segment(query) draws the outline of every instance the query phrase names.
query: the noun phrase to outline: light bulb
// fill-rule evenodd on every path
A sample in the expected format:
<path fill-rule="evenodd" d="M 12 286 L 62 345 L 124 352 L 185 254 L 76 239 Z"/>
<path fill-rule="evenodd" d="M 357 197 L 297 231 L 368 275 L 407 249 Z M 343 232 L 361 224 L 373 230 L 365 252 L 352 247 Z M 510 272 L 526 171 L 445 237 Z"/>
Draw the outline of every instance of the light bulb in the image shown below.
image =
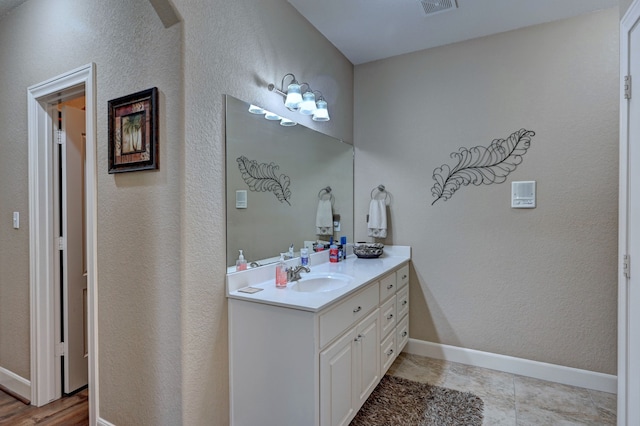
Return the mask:
<path fill-rule="evenodd" d="M 322 99 L 318 100 L 316 104 L 317 108 L 313 114 L 312 120 L 315 121 L 329 121 L 330 119 L 328 112 L 327 106 L 327 102 L 324 99 L 320 98 Z"/>
<path fill-rule="evenodd" d="M 308 91 L 303 94 L 302 98 L 302 102 L 300 106 L 299 112 L 304 115 L 311 115 L 315 112 L 316 108 L 315 96 L 312 92 Z"/>
<path fill-rule="evenodd" d="M 274 113 L 265 110 L 265 119 L 273 121 L 278 120 L 282 119 L 281 118 L 280 116 Z"/>
<path fill-rule="evenodd" d="M 265 112 L 266 111 L 262 108 L 258 106 L 251 104 L 248 110 L 250 113 L 255 114 L 264 114 Z"/>
<path fill-rule="evenodd" d="M 282 126 L 289 127 L 297 125 L 297 123 L 289 119 L 283 117 L 282 119 L 281 117 L 280 124 Z"/>
<path fill-rule="evenodd" d="M 285 102 L 286 107 L 292 110 L 297 110 L 302 102 L 301 90 L 300 85 L 296 82 L 288 85 L 287 92 L 287 96 Z"/>

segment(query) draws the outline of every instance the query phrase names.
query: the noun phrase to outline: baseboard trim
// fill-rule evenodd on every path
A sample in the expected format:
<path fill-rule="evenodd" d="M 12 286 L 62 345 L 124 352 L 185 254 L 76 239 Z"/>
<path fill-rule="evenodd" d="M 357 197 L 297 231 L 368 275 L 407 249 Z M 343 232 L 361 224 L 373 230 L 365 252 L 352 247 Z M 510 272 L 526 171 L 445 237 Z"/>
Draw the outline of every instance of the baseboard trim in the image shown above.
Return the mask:
<path fill-rule="evenodd" d="M 22 401 L 29 401 L 26 403 L 30 403 L 31 397 L 31 386 L 30 381 L 4 368 L 0 367 L 0 386 L 1 386 Z"/>
<path fill-rule="evenodd" d="M 98 418 L 97 421 L 97 426 L 115 426 L 115 425 L 101 418 Z"/>
<path fill-rule="evenodd" d="M 569 367 L 481 351 L 414 339 L 410 339 L 404 350 L 407 353 L 479 367 L 535 378 L 547 381 L 611 393 L 617 393 L 617 376 Z"/>

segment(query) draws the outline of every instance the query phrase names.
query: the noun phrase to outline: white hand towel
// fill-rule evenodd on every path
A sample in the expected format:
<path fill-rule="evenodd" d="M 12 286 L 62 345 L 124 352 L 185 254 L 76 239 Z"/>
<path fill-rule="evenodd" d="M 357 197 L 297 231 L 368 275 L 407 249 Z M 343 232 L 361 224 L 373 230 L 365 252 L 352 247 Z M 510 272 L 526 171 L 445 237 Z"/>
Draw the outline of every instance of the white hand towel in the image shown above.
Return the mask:
<path fill-rule="evenodd" d="M 368 227 L 368 237 L 386 238 L 387 230 L 386 204 L 384 199 L 372 199 L 370 203 Z"/>
<path fill-rule="evenodd" d="M 333 235 L 333 217 L 331 201 L 330 198 L 326 200 L 319 200 L 317 211 L 316 220 L 316 235 Z"/>

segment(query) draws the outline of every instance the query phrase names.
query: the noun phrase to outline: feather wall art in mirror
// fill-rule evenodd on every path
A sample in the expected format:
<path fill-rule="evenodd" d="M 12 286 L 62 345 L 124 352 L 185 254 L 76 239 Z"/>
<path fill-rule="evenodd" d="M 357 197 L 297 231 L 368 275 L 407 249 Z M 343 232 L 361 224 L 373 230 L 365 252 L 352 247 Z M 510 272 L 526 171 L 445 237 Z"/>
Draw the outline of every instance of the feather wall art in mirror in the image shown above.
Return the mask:
<path fill-rule="evenodd" d="M 520 129 L 512 134 L 506 139 L 494 139 L 488 147 L 480 146 L 469 148 L 460 148 L 458 152 L 454 152 L 450 155 L 459 162 L 452 168 L 446 164 L 434 169 L 433 178 L 436 182 L 431 189 L 432 195 L 437 198 L 432 202 L 433 206 L 439 199 L 448 200 L 462 186 L 500 183 L 505 182 L 507 177 L 522 161 L 522 157 L 527 151 L 530 145 L 531 139 L 535 134 L 532 130 Z"/>
<path fill-rule="evenodd" d="M 285 202 L 290 205 L 289 199 L 291 195 L 289 187 L 290 183 L 290 179 L 287 175 L 281 174 L 279 176 L 275 173 L 280 167 L 272 163 L 259 163 L 254 160 L 249 160 L 246 156 L 237 157 L 238 166 L 243 179 L 246 183 L 251 191 L 258 192 L 273 192 L 276 197 L 281 203 Z"/>

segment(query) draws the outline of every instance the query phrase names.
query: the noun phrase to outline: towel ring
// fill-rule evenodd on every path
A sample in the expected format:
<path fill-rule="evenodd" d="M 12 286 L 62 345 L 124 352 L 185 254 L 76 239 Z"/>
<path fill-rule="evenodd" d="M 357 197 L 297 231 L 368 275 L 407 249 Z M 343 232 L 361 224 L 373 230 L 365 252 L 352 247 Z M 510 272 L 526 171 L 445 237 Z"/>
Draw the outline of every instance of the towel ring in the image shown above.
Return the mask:
<path fill-rule="evenodd" d="M 331 202 L 333 204 L 335 199 L 332 193 L 331 192 L 332 190 L 330 186 L 328 186 L 326 187 L 321 189 L 318 194 L 318 199 L 322 200 L 324 195 L 325 196 L 328 195 Z"/>
<path fill-rule="evenodd" d="M 376 187 L 372 189 L 371 194 L 371 199 L 373 200 L 377 194 L 374 194 L 376 190 L 380 193 L 384 193 L 385 197 L 384 199 L 385 203 L 387 202 L 389 195 L 384 185 L 381 184 Z"/>

